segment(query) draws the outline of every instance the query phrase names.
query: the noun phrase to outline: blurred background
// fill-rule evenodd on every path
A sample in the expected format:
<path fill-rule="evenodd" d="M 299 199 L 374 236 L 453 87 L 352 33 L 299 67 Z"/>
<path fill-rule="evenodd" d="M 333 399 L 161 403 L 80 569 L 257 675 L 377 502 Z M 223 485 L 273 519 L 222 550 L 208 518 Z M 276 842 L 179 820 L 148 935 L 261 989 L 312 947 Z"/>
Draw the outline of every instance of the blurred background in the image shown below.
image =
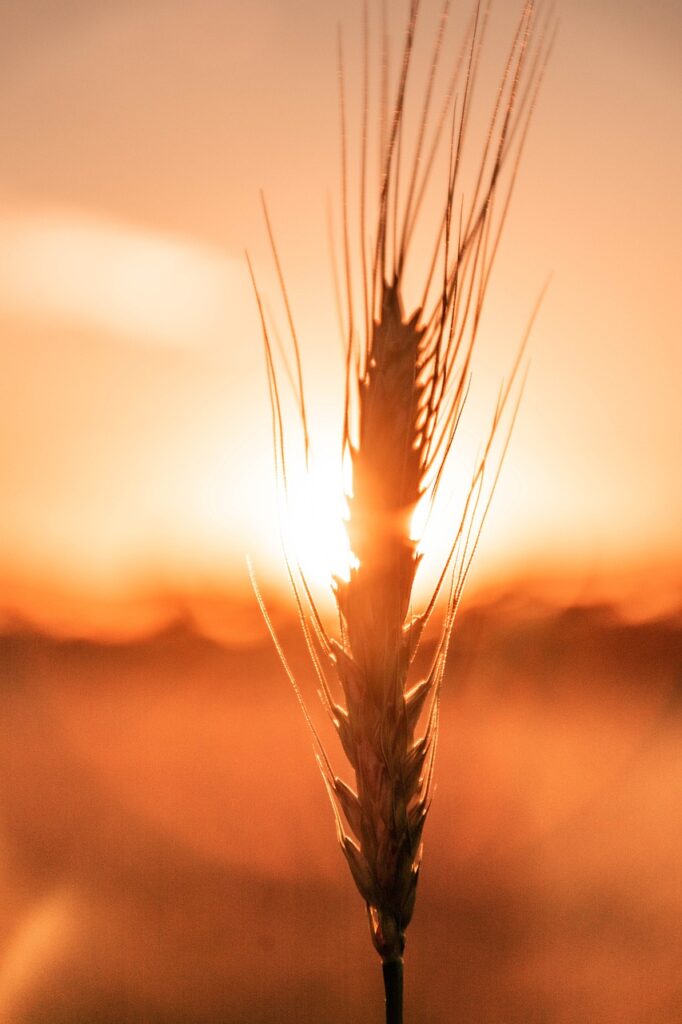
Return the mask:
<path fill-rule="evenodd" d="M 300 334 L 315 445 L 310 477 L 292 472 L 291 517 L 296 551 L 323 603 L 327 581 L 344 559 L 338 455 L 343 362 L 327 233 L 340 233 L 336 34 L 343 23 L 352 168 L 360 124 L 362 4 L 305 0 L 195 0 L 4 0 L 0 7 L 0 644 L 2 799 L 0 809 L 0 1023 L 76 1022 L 380 1021 L 382 986 L 358 897 L 343 862 L 302 719 L 264 629 L 247 577 L 247 553 L 311 704 L 316 698 L 289 598 L 281 549 L 262 343 L 243 249 L 249 249 L 269 314 L 285 328 L 258 198 L 266 192 Z M 672 1024 L 682 1018 L 682 710 L 682 437 L 679 281 L 682 230 L 679 45 L 682 11 L 676 0 L 574 0 L 558 4 L 560 30 L 530 134 L 483 321 L 468 412 L 456 456 L 467 473 L 537 296 L 553 275 L 531 342 L 531 375 L 454 637 L 444 703 L 438 775 L 415 918 L 408 935 L 407 1021 L 485 1024 Z M 496 0 L 481 71 L 477 125 L 483 125 L 521 5 Z M 434 517 L 418 594 L 424 596 L 462 498 L 454 476 Z M 439 5 L 426 2 L 415 51 L 415 98 L 426 73 Z M 470 10 L 455 4 L 446 54 L 454 53 Z M 393 54 L 401 42 L 406 5 L 388 4 Z M 372 53 L 378 53 L 376 7 L 372 7 Z"/>

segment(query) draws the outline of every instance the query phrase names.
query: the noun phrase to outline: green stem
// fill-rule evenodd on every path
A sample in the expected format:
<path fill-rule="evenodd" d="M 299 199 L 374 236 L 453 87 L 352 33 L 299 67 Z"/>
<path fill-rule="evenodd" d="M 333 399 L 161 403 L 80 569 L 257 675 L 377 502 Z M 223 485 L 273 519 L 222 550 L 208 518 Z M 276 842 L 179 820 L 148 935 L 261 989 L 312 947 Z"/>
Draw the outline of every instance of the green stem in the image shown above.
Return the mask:
<path fill-rule="evenodd" d="M 403 1024 L 403 959 L 387 961 L 382 964 L 385 994 L 386 1016 L 386 1024 Z"/>

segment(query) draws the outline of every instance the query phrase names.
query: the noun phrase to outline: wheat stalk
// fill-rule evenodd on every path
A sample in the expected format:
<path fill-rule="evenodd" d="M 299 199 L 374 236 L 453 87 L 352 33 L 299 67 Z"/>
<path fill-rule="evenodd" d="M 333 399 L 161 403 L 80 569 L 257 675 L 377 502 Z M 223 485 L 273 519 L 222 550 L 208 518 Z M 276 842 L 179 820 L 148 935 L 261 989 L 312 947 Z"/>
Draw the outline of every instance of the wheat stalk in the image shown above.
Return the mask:
<path fill-rule="evenodd" d="M 411 0 L 395 97 L 390 108 L 387 101 L 388 49 L 383 46 L 380 126 L 380 181 L 375 203 L 373 242 L 368 234 L 368 19 L 365 5 L 363 101 L 359 184 L 361 317 L 355 316 L 353 254 L 350 238 L 343 55 L 339 42 L 346 362 L 346 394 L 342 444 L 352 460 L 352 494 L 349 499 L 348 536 L 357 562 L 347 581 L 336 579 L 334 591 L 342 628 L 338 639 L 328 634 L 302 573 L 288 556 L 287 564 L 306 640 L 319 679 L 321 698 L 333 722 L 353 776 L 352 785 L 336 775 L 278 641 L 274 639 L 306 716 L 334 811 L 340 844 L 368 913 L 371 937 L 384 969 L 387 1024 L 402 1022 L 402 970 L 405 932 L 413 913 L 422 852 L 422 833 L 432 797 L 441 687 L 454 619 L 507 446 L 522 387 L 518 385 L 524 343 L 499 398 L 440 577 L 423 612 L 411 614 L 413 585 L 420 557 L 411 529 L 412 514 L 420 501 L 433 502 L 454 443 L 465 400 L 481 314 L 528 127 L 550 47 L 546 23 L 538 29 L 534 0 L 525 3 L 499 84 L 483 148 L 468 199 L 457 203 L 473 96 L 490 5 L 475 7 L 439 113 L 433 114 L 435 76 L 442 56 L 450 0 L 444 2 L 406 183 L 402 156 L 406 100 L 420 0 Z M 447 137 L 448 170 L 440 219 L 433 230 L 433 256 L 423 273 L 423 290 L 406 315 L 405 279 L 414 231 L 422 214 L 424 194 L 432 187 L 436 153 Z M 283 414 L 271 338 L 259 289 L 253 279 L 264 334 L 278 475 L 287 488 Z M 309 443 L 298 341 L 268 211 L 262 204 L 295 352 L 296 372 L 292 375 L 307 453 Z M 423 632 L 444 589 L 447 594 L 435 656 L 426 676 L 413 682 L 410 669 Z M 506 428 L 493 471 L 488 469 L 494 444 L 504 423 Z M 335 696 L 335 677 L 343 696 Z"/>

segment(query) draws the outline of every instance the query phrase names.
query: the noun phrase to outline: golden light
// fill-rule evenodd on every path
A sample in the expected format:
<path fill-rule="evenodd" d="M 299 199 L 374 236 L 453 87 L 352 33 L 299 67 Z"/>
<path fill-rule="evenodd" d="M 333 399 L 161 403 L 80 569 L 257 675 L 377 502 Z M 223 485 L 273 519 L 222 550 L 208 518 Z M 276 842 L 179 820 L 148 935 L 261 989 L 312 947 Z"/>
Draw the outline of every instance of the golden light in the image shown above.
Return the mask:
<path fill-rule="evenodd" d="M 344 523 L 348 512 L 344 492 L 344 475 L 338 459 L 312 456 L 308 468 L 299 464 L 288 476 L 288 493 L 281 495 L 280 512 L 284 545 L 294 562 L 299 565 L 307 581 L 316 588 L 328 589 L 334 577 L 348 580 L 351 568 L 357 561 L 351 550 Z"/>
<path fill-rule="evenodd" d="M 184 30 L 161 33 L 135 8 L 116 14 L 134 57 L 124 84 L 109 21 L 93 15 L 83 33 L 28 34 L 5 89 L 8 177 L 0 203 L 0 379 L 8 383 L 0 412 L 3 461 L 1 558 L 3 577 L 107 588 L 116 596 L 130 580 L 137 601 L 160 576 L 171 586 L 193 574 L 249 595 L 241 568 L 249 551 L 277 588 L 286 584 L 276 514 L 265 378 L 256 309 L 242 253 L 247 245 L 284 336 L 287 332 L 259 211 L 258 184 L 268 196 L 301 341 L 308 398 L 325 404 L 343 372 L 326 238 L 325 191 L 338 188 L 337 133 L 334 77 L 322 56 L 314 72 L 315 90 L 301 88 L 301 54 L 326 54 L 339 6 L 306 25 L 295 49 L 283 54 L 276 32 L 253 32 L 250 11 L 215 13 L 222 31 L 179 10 L 163 14 Z M 531 342 L 532 369 L 506 464 L 484 533 L 474 575 L 512 579 L 533 569 L 598 575 L 679 561 L 680 474 L 672 471 L 679 449 L 679 319 L 675 296 L 678 138 L 662 128 L 674 121 L 676 94 L 670 87 L 671 60 L 649 64 L 638 33 L 623 37 L 623 46 L 598 45 L 585 11 L 575 10 L 565 31 L 577 47 L 589 37 L 600 59 L 590 60 L 579 90 L 561 62 L 554 63 L 532 129 L 528 154 L 493 280 L 474 383 L 482 383 L 481 418 L 453 452 L 464 468 L 463 483 L 444 487 L 428 523 L 425 504 L 414 512 L 413 526 L 425 555 L 419 580 L 428 581 L 446 552 L 501 376 L 508 370 L 536 293 L 550 269 L 555 275 Z M 310 480 L 299 467 L 290 477 L 291 543 L 316 586 L 348 571 L 338 410 L 318 417 L 334 438 L 323 456 L 316 436 Z M 271 109 L 272 76 L 302 91 L 292 124 Z M 605 136 L 603 112 L 621 108 L 624 89 L 631 115 Z M 657 259 L 622 262 L 633 238 Z M 349 111 L 358 105 L 359 64 L 349 75 Z M 82 82 L 93 80 L 112 119 L 106 120 Z M 210 77 L 229 65 L 236 82 L 226 90 Z M 181 113 L 168 100 L 180 80 L 188 103 Z M 167 53 L 172 39 L 198 40 L 203 45 Z M 136 121 L 126 118 L 122 94 L 135 96 Z M 632 117 L 643 144 L 632 152 Z M 586 220 L 593 224 L 593 246 L 584 245 Z M 173 90 L 156 90 L 172 68 Z M 643 67 L 635 89 L 631 62 Z"/>
<path fill-rule="evenodd" d="M 341 445 L 348 310 L 335 294 L 344 277 L 336 32 L 343 34 L 351 271 L 357 273 L 363 101 L 363 4 L 319 2 L 30 4 L 0 3 L 3 148 L 0 196 L 0 654 L 3 684 L 0 760 L 7 780 L 0 806 L 0 1023 L 34 1020 L 319 1020 L 364 1019 L 377 993 L 362 934 L 362 907 L 350 899 L 302 718 L 249 583 L 247 559 L 293 669 L 306 658 L 284 554 L 297 581 L 302 570 L 329 634 L 339 632 L 332 587 L 357 565 L 346 532 L 353 468 Z M 679 659 L 682 606 L 682 428 L 679 278 L 682 215 L 679 46 L 682 3 L 562 3 L 560 32 L 535 110 L 483 315 L 466 406 L 433 507 L 428 495 L 409 511 L 420 558 L 411 612 L 424 610 L 454 541 L 501 386 L 544 280 L 553 277 L 529 342 L 530 374 L 464 594 L 443 691 L 437 794 L 428 833 L 421 909 L 412 944 L 415 1009 L 434 1024 L 462 1016 L 497 1024 L 516 1018 L 665 1024 L 682 1019 L 677 946 L 682 905 L 677 838 L 682 830 Z M 494 0 L 490 12 L 469 141 L 483 140 L 511 25 L 525 3 Z M 425 197 L 406 281 L 406 316 L 419 304 L 446 188 L 446 146 Z M 262 289 L 282 394 L 288 485 L 278 482 L 258 311 L 243 255 L 247 248 Z M 300 346 L 312 450 L 306 466 L 291 370 L 290 334 L 258 197 L 261 186 L 268 202 Z M 410 0 L 385 5 L 391 54 L 385 70 L 378 49 L 381 0 L 370 0 L 370 124 L 378 113 L 380 78 L 399 75 L 400 22 Z M 419 98 L 433 62 L 432 36 L 445 0 L 422 6 L 409 91 Z M 315 700 L 313 672 L 300 677 L 324 742 L 335 728 Z M 480 523 L 506 437 L 502 428 L 475 514 Z M 369 133 L 368 190 L 376 190 L 378 138 Z M 469 19 L 473 1 L 451 7 L 453 29 Z M 363 324 L 363 294 L 353 287 L 354 319 Z M 455 54 L 446 35 L 440 69 Z M 340 771 L 343 752 L 333 738 L 332 759 Z"/>

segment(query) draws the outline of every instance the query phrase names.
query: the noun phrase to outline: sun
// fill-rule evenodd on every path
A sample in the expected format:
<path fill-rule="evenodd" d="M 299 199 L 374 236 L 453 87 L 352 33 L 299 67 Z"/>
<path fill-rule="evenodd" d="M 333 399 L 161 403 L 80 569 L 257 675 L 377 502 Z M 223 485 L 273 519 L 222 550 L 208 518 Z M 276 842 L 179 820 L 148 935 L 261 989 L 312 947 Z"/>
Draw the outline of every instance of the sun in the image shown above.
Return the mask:
<path fill-rule="evenodd" d="M 327 458 L 314 459 L 312 455 L 308 467 L 300 466 L 288 475 L 287 492 L 282 501 L 281 516 L 284 543 L 289 556 L 300 568 L 309 584 L 317 588 L 329 588 L 335 578 L 349 579 L 351 568 L 358 563 L 351 549 L 345 525 L 348 513 L 343 467 L 338 461 Z"/>

